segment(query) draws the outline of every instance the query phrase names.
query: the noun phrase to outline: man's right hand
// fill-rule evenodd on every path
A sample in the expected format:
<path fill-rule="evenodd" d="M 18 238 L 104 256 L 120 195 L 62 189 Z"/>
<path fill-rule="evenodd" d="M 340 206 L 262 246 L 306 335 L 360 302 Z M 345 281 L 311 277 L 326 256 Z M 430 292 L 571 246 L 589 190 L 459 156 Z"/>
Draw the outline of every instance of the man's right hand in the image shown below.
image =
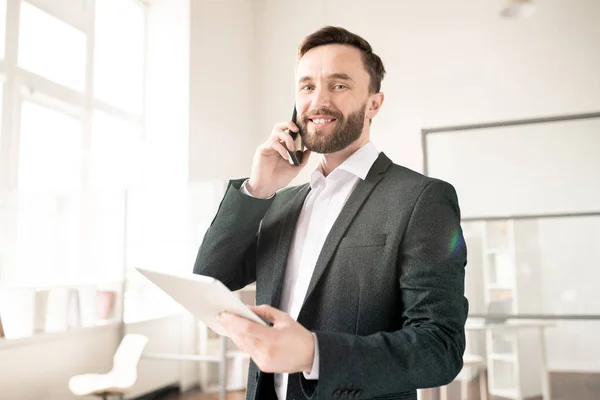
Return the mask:
<path fill-rule="evenodd" d="M 278 190 L 288 185 L 299 173 L 307 163 L 311 152 L 308 150 L 304 151 L 301 164 L 302 165 L 296 166 L 290 163 L 287 149 L 293 149 L 293 139 L 287 131 L 288 129 L 294 132 L 298 132 L 298 128 L 291 120 L 275 124 L 272 132 L 267 141 L 258 148 L 254 156 L 251 175 L 246 187 L 248 191 L 252 196 L 260 198 L 268 198 Z"/>

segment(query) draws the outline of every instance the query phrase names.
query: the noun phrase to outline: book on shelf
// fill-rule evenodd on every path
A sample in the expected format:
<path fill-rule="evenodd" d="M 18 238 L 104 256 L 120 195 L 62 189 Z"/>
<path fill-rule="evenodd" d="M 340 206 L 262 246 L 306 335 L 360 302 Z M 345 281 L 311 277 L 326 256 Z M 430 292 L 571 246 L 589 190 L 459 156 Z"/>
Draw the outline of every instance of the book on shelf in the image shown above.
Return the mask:
<path fill-rule="evenodd" d="M 116 294 L 114 291 L 106 290 L 97 290 L 97 306 L 98 318 L 105 321 L 113 318 L 116 298 Z"/>
<path fill-rule="evenodd" d="M 97 321 L 98 314 L 97 305 L 97 295 L 95 287 L 79 287 L 78 290 L 79 301 L 80 315 L 81 320 L 80 322 L 82 326 L 92 326 L 96 325 Z"/>
<path fill-rule="evenodd" d="M 65 288 L 54 288 L 50 290 L 45 311 L 46 312 L 45 321 L 45 332 L 61 332 L 68 329 L 68 315 L 69 291 Z"/>
<path fill-rule="evenodd" d="M 81 305 L 80 301 L 79 290 L 76 288 L 71 288 L 68 292 L 68 305 L 67 324 L 69 328 L 74 328 L 81 327 L 82 325 Z"/>
<path fill-rule="evenodd" d="M 50 290 L 36 290 L 34 294 L 34 332 L 44 332 L 47 327 L 47 318 L 48 306 L 50 294 Z"/>

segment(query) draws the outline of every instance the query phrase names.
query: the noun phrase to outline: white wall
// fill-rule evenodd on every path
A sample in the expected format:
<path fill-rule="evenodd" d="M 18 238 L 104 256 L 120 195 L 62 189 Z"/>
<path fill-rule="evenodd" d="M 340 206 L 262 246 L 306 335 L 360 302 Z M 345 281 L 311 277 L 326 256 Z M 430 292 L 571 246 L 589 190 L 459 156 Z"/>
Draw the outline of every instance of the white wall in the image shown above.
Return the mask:
<path fill-rule="evenodd" d="M 209 179 L 220 179 L 241 178 L 249 175 L 254 149 L 256 145 L 254 122 L 255 118 L 254 104 L 264 98 L 264 90 L 255 90 L 256 71 L 254 62 L 256 43 L 254 39 L 253 2 L 248 0 L 195 0 L 191 2 L 190 71 L 190 96 L 189 179 L 193 182 Z"/>
<path fill-rule="evenodd" d="M 145 119 L 146 123 L 145 140 L 144 185 L 153 187 L 170 186 L 183 186 L 187 183 L 188 173 L 188 142 L 190 102 L 189 98 L 190 44 L 190 7 L 189 0 L 166 1 L 153 1 L 148 11 L 147 34 L 148 32 L 147 55 Z"/>

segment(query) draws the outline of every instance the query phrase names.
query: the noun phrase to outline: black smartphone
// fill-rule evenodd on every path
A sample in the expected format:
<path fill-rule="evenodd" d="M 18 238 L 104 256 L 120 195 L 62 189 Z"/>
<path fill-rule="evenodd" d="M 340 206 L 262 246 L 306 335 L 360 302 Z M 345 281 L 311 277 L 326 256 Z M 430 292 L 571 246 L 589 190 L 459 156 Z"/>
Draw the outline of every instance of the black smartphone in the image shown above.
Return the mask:
<path fill-rule="evenodd" d="M 289 133 L 294 141 L 294 149 L 288 149 L 288 153 L 290 157 L 290 163 L 297 166 L 301 164 L 304 151 L 304 145 L 302 139 L 302 135 L 301 131 L 295 132 L 288 130 Z M 300 127 L 297 123 L 297 111 L 295 105 L 293 111 L 291 120 L 300 130 Z"/>

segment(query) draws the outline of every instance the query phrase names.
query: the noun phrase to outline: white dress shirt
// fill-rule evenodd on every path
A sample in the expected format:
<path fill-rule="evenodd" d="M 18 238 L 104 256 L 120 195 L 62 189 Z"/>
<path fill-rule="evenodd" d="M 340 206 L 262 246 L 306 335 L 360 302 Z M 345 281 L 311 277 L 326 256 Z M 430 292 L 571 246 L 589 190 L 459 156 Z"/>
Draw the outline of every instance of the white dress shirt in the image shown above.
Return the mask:
<path fill-rule="evenodd" d="M 279 309 L 287 313 L 296 320 L 302 306 L 318 258 L 325 240 L 330 230 L 350 195 L 360 180 L 364 180 L 379 154 L 374 145 L 370 141 L 354 153 L 325 178 L 320 165 L 312 172 L 310 183 L 311 189 L 306 198 L 297 222 L 286 266 Z M 279 400 L 284 400 L 287 392 L 288 374 L 275 374 L 275 388 Z M 319 355 L 317 337 L 313 332 L 315 343 L 315 350 L 313 366 L 310 373 L 304 373 L 305 379 L 319 379 Z M 240 190 L 244 193 L 249 194 L 244 184 Z"/>

